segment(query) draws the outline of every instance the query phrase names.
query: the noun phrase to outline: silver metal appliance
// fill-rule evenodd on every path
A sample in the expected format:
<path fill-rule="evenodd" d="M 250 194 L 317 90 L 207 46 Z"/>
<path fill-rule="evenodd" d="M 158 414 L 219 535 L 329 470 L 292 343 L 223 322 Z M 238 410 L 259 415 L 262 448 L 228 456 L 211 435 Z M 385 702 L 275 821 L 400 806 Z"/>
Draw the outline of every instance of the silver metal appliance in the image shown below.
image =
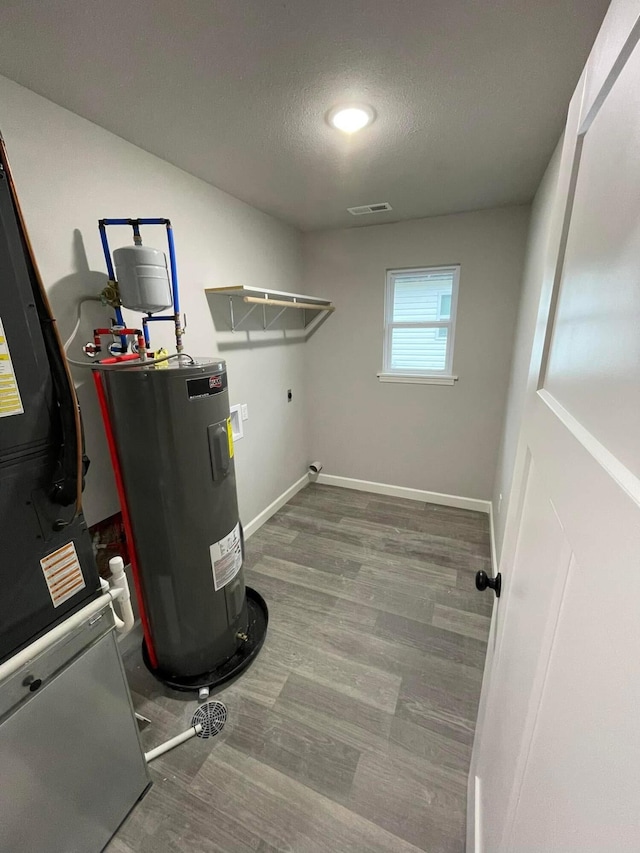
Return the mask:
<path fill-rule="evenodd" d="M 243 571 L 243 542 L 238 510 L 226 367 L 225 362 L 209 359 L 191 360 L 187 357 L 166 362 L 163 367 L 141 363 L 109 369 L 95 368 L 101 374 L 108 410 L 104 427 L 112 431 L 117 452 L 113 465 L 121 470 L 123 489 L 120 500 L 130 519 L 142 621 L 145 632 L 145 662 L 157 677 L 176 688 L 190 690 L 219 685 L 240 674 L 256 656 L 266 635 L 267 606 L 257 592 L 245 586 Z"/>
<path fill-rule="evenodd" d="M 113 613 L 108 604 L 0 683 L 0 767 L 2 771 L 2 794 L 0 798 L 0 851 L 42 851 L 48 853 L 95 853 L 103 849 L 134 805 L 151 783 L 138 735 L 132 704 L 116 641 Z"/>

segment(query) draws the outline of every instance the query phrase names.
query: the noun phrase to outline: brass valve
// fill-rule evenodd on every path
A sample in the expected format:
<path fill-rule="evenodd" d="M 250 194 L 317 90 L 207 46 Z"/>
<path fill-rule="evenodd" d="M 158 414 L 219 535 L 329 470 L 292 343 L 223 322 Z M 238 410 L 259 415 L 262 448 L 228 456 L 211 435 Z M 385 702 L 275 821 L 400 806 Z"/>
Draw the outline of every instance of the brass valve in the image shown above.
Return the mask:
<path fill-rule="evenodd" d="M 119 290 L 117 281 L 109 280 L 107 284 L 100 294 L 100 298 L 103 304 L 116 308 L 121 306 L 121 302 L 119 294 Z"/>

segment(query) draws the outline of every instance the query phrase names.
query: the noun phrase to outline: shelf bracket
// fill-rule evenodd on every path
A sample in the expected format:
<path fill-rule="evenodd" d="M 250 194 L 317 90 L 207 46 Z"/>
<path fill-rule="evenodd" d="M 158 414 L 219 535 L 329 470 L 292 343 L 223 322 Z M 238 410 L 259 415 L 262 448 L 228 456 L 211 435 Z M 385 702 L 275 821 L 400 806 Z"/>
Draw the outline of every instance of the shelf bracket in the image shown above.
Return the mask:
<path fill-rule="evenodd" d="M 235 332 L 240 326 L 249 316 L 253 312 L 257 306 L 256 304 L 252 305 L 238 321 L 237 323 L 235 320 L 233 301 L 233 297 L 229 295 L 230 323 L 231 331 Z"/>
<path fill-rule="evenodd" d="M 288 308 L 284 307 L 264 326 L 264 330 L 268 330 L 280 317 L 287 309 Z"/>

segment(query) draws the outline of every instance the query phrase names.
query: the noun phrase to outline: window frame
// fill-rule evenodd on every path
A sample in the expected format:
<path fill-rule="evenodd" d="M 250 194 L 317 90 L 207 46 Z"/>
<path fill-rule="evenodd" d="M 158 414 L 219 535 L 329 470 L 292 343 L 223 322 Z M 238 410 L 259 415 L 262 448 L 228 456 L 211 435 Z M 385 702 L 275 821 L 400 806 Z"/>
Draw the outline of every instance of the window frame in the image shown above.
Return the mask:
<path fill-rule="evenodd" d="M 449 315 L 448 319 L 451 320 L 451 308 L 453 300 L 452 298 L 452 294 L 439 292 L 438 295 L 438 321 L 448 318 L 443 318 L 442 306 L 443 298 L 448 297 L 450 301 L 449 308 Z"/>
<path fill-rule="evenodd" d="M 381 381 L 388 381 L 442 384 L 452 384 L 458 379 L 453 374 L 453 365 L 460 269 L 459 263 L 443 266 L 416 267 L 403 269 L 389 269 L 386 273 L 384 311 L 383 362 L 382 372 L 377 375 Z M 417 277 L 440 272 L 453 272 L 451 296 L 451 307 L 449 319 L 445 320 L 406 322 L 393 322 L 393 313 L 396 278 L 406 278 L 413 275 Z M 444 369 L 440 370 L 400 370 L 391 368 L 392 336 L 394 328 L 430 328 L 434 329 L 447 328 L 447 343 Z M 440 294 L 438 298 L 438 315 L 440 312 Z"/>

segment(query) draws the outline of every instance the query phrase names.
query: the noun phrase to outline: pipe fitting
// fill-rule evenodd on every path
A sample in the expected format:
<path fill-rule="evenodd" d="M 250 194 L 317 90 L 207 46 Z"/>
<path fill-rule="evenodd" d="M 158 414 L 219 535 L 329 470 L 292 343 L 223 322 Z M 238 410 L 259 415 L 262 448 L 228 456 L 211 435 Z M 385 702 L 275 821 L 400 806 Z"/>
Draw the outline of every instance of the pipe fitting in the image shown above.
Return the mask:
<path fill-rule="evenodd" d="M 121 619 L 116 616 L 116 627 L 119 633 L 125 634 L 131 631 L 135 622 L 135 618 L 132 607 L 129 587 L 122 557 L 117 556 L 109 559 L 109 567 L 112 574 L 109 583 L 111 590 L 119 589 L 119 607 L 121 615 Z"/>

